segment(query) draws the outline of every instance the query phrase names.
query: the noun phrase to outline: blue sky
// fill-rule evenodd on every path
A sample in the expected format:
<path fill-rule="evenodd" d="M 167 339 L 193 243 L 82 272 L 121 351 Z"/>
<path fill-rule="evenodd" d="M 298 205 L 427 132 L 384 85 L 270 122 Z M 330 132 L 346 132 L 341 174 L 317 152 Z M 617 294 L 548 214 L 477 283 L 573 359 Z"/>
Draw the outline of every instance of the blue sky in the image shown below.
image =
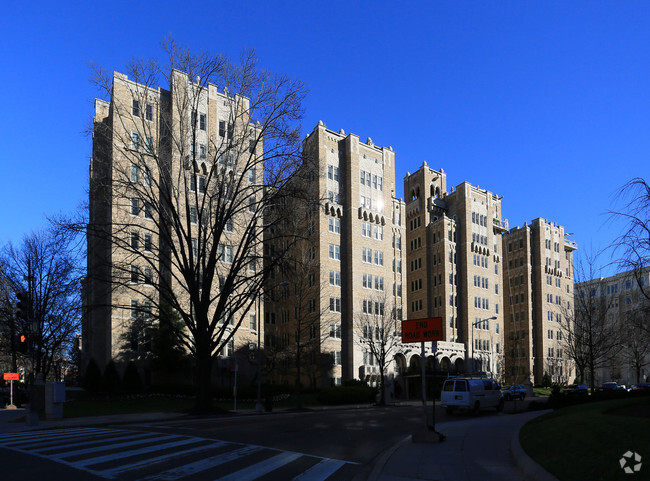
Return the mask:
<path fill-rule="evenodd" d="M 160 55 L 159 41 L 170 33 L 183 45 L 237 56 L 243 47 L 255 47 L 262 67 L 303 79 L 310 91 L 305 104 L 304 132 L 310 132 L 319 120 L 337 132 L 340 128 L 395 149 L 399 196 L 406 171 L 415 171 L 423 162 L 447 172 L 449 186 L 469 181 L 502 196 L 503 213 L 513 227 L 540 216 L 564 225 L 582 251 L 602 249 L 614 240 L 621 226 L 607 222 L 607 211 L 616 207 L 616 189 L 637 175 L 649 179 L 650 127 L 650 2 L 523 2 L 519 1 L 341 2 L 159 2 L 150 7 L 144 2 L 37 2 L 5 4 L 0 24 L 2 35 L 0 87 L 0 243 L 19 241 L 25 233 L 45 226 L 45 216 L 74 210 L 86 195 L 91 139 L 83 133 L 90 123 L 96 89 L 89 82 L 88 61 L 119 71 L 132 56 L 146 57 Z"/>

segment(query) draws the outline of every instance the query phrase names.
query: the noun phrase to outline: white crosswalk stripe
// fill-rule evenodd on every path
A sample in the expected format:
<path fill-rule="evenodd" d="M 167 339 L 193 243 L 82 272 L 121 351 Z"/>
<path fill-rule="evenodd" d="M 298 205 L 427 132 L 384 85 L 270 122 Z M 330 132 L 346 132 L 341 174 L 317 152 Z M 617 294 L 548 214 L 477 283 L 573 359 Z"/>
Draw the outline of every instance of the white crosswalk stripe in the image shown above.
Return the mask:
<path fill-rule="evenodd" d="M 0 435 L 0 447 L 48 459 L 109 479 L 143 479 L 147 481 L 174 481 L 182 479 L 191 479 L 199 473 L 203 476 L 236 481 L 263 479 L 280 469 L 293 473 L 287 477 L 302 481 L 326 480 L 344 466 L 352 463 L 259 446 L 228 442 L 196 437 L 119 429 L 86 428 L 33 431 Z"/>

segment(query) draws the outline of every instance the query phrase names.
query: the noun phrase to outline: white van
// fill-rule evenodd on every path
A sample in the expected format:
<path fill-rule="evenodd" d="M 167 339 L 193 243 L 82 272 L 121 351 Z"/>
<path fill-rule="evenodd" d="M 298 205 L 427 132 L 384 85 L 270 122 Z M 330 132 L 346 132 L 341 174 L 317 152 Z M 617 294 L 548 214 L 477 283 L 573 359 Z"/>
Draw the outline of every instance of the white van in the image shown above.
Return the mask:
<path fill-rule="evenodd" d="M 461 409 L 470 410 L 477 415 L 481 408 L 496 408 L 498 412 L 502 412 L 504 404 L 503 395 L 499 385 L 494 379 L 486 378 L 449 378 L 444 382 L 441 394 L 441 406 L 446 408 L 447 412 L 451 414 L 454 410 Z"/>

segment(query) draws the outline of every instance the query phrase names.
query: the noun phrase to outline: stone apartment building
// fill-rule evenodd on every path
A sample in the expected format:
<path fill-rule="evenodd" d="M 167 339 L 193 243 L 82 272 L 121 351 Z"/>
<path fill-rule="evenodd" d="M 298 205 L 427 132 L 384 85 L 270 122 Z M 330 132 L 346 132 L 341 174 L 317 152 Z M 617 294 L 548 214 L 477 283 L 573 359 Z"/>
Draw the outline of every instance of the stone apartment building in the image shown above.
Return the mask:
<path fill-rule="evenodd" d="M 627 385 L 650 381 L 650 344 L 647 333 L 647 315 L 650 304 L 646 296 L 650 282 L 650 269 L 646 268 L 639 271 L 627 271 L 610 276 L 586 280 L 575 284 L 575 303 L 576 316 L 580 315 L 578 311 L 593 306 L 592 313 L 596 327 L 602 320 L 611 331 L 614 343 L 608 355 L 600 361 L 595 373 L 594 386 L 598 387 L 605 382 L 614 381 Z"/>
<path fill-rule="evenodd" d="M 111 359 L 119 361 L 145 361 L 151 348 L 151 340 L 146 330 L 135 329 L 139 322 L 146 321 L 160 302 L 158 287 L 164 283 L 180 293 L 181 302 L 189 305 L 190 289 L 179 280 L 180 257 L 198 259 L 197 253 L 211 237 L 207 229 L 198 227 L 210 212 L 205 201 L 207 189 L 226 184 L 210 174 L 218 161 L 222 175 L 237 173 L 240 166 L 232 146 L 239 136 L 248 135 L 256 128 L 247 119 L 248 99 L 222 91 L 212 84 L 202 85 L 189 79 L 185 73 L 172 71 L 169 89 L 148 87 L 129 79 L 126 75 L 114 71 L 110 101 L 95 100 L 93 153 L 90 163 L 88 250 L 88 273 L 84 286 L 83 344 L 86 361 L 93 358 L 102 369 Z M 223 322 L 230 323 L 238 316 L 250 317 L 250 322 L 244 322 L 222 354 L 224 358 L 256 341 L 259 313 L 252 307 L 249 313 L 235 313 Z M 255 214 L 243 212 L 227 221 L 219 246 L 220 259 L 215 268 L 217 276 L 222 276 L 239 240 L 239 219 Z M 174 203 L 175 226 L 181 226 L 192 239 L 186 246 L 170 245 L 174 240 L 163 241 L 161 231 L 170 228 L 161 217 L 163 202 Z M 262 141 L 250 145 L 246 139 L 245 148 L 256 161 L 262 162 Z M 262 167 L 246 173 L 251 190 L 262 181 Z M 261 244 L 250 251 L 261 259 Z"/>
<path fill-rule="evenodd" d="M 369 137 L 364 143 L 357 135 L 328 129 L 321 120 L 303 142 L 305 154 L 314 158 L 317 172 L 307 178 L 314 196 L 309 207 L 294 206 L 297 216 L 306 218 L 303 224 L 307 239 L 293 252 L 294 262 L 298 262 L 302 271 L 286 273 L 273 281 L 278 288 L 278 295 L 267 298 L 265 326 L 267 345 L 281 343 L 286 349 L 300 338 L 305 348 L 303 373 L 304 383 L 317 386 L 341 384 L 343 380 L 360 379 L 375 383 L 378 375 L 375 359 L 359 342 L 360 331 L 357 320 L 364 313 L 381 312 L 394 317 L 396 335 L 404 308 L 406 275 L 404 271 L 404 201 L 395 197 L 395 155 L 392 149 L 375 145 Z M 296 373 L 289 365 L 283 374 L 281 370 L 274 374 L 276 381 L 293 383 Z"/>
<path fill-rule="evenodd" d="M 504 318 L 506 378 L 510 382 L 521 383 L 530 381 L 539 385 L 547 374 L 553 383 L 566 383 L 573 381 L 574 371 L 570 356 L 563 342 L 566 323 L 570 321 L 573 299 L 573 253 L 577 248 L 576 243 L 568 239 L 564 227 L 538 217 L 529 224 L 509 230 L 503 237 L 504 301 Z"/>
<path fill-rule="evenodd" d="M 507 231 L 507 222 L 501 214 L 501 198 L 486 190 L 465 182 L 447 192 L 446 173 L 441 169 L 436 171 L 424 163 L 416 173 L 407 173 L 404 182 L 404 191 L 407 198 L 406 211 L 406 227 L 407 315 L 408 319 L 439 317 L 443 318 L 443 340 L 426 347 L 427 363 L 440 370 L 455 373 L 482 371 L 499 376 L 503 369 L 504 330 L 503 289 L 502 235 Z M 419 354 L 406 350 L 399 359 L 408 366 L 419 362 Z"/>

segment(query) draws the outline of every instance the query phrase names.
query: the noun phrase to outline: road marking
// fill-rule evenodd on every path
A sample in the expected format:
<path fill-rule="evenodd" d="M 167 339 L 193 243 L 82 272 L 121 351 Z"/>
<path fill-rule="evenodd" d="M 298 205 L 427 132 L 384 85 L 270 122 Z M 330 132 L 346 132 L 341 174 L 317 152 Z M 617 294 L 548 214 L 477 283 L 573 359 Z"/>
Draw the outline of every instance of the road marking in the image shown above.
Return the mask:
<path fill-rule="evenodd" d="M 259 478 L 270 472 L 283 466 L 304 455 L 289 452 L 284 452 L 266 460 L 247 467 L 224 477 L 218 478 L 218 481 L 251 481 Z"/>
<path fill-rule="evenodd" d="M 124 432 L 123 434 L 108 437 L 89 439 L 81 441 L 66 443 L 55 442 L 35 443 L 28 446 L 41 454 L 55 455 L 56 451 L 60 451 L 62 449 L 69 449 L 81 446 L 87 446 L 91 444 L 109 442 L 130 439 L 135 439 L 147 436 L 149 433 Z"/>
<path fill-rule="evenodd" d="M 262 450 L 263 448 L 256 446 L 247 446 L 242 448 L 198 461 L 182 466 L 145 478 L 146 481 L 173 481 L 183 477 L 189 476 L 223 464 L 249 455 Z"/>
<path fill-rule="evenodd" d="M 294 478 L 293 481 L 317 481 L 325 479 L 333 474 L 341 467 L 347 463 L 344 461 L 329 459 L 323 459 L 318 463 Z"/>
<path fill-rule="evenodd" d="M 178 450 L 172 453 L 163 455 L 153 458 L 149 458 L 133 463 L 124 465 L 110 469 L 98 471 L 91 471 L 94 473 L 105 477 L 112 478 L 117 474 L 124 472 L 138 469 L 142 467 L 146 467 L 155 464 L 192 453 L 213 449 L 224 446 L 226 443 L 219 441 L 208 444 L 205 445 L 183 450 Z"/>
<path fill-rule="evenodd" d="M 315 464 L 297 476 L 295 481 L 313 481 L 326 479 L 346 464 L 359 464 L 350 462 L 330 459 L 256 445 L 249 445 L 181 435 L 98 428 L 78 428 L 67 430 L 46 430 L 0 435 L 0 447 L 44 458 L 109 479 L 141 469 L 148 469 L 141 475 L 148 481 L 173 481 L 194 475 L 233 461 L 242 460 L 255 463 L 221 478 L 227 481 L 243 481 L 257 479 L 303 457 L 317 460 Z M 155 465 L 187 455 L 186 464 L 157 473 Z M 272 456 L 262 461 L 252 455 L 264 451 L 271 452 Z M 210 456 L 210 451 L 225 447 L 231 450 Z M 201 459 L 201 452 L 209 456 Z"/>
<path fill-rule="evenodd" d="M 167 436 L 146 436 L 142 439 L 139 439 L 127 441 L 115 442 L 111 441 L 95 447 L 63 452 L 61 453 L 51 454 L 50 456 L 56 459 L 62 458 L 63 459 L 85 454 L 94 453 L 119 448 L 139 445 L 153 442 L 169 440 L 178 438 L 178 436 L 169 435 Z"/>
<path fill-rule="evenodd" d="M 33 431 L 18 433 L 0 435 L 0 443 L 4 444 L 5 443 L 22 442 L 24 440 L 32 440 L 35 438 L 44 440 L 47 439 L 60 439 L 78 436 L 89 432 L 96 433 L 103 433 L 120 432 L 113 430 L 100 430 L 78 429 L 79 430 L 65 431 L 56 430 L 40 431 Z"/>
<path fill-rule="evenodd" d="M 188 438 L 172 442 L 161 444 L 124 452 L 120 452 L 83 460 L 70 462 L 70 464 L 76 467 L 85 467 L 134 456 L 163 450 L 169 448 L 176 447 L 200 441 L 200 438 Z M 64 459 L 68 456 L 63 455 L 54 459 Z"/>

